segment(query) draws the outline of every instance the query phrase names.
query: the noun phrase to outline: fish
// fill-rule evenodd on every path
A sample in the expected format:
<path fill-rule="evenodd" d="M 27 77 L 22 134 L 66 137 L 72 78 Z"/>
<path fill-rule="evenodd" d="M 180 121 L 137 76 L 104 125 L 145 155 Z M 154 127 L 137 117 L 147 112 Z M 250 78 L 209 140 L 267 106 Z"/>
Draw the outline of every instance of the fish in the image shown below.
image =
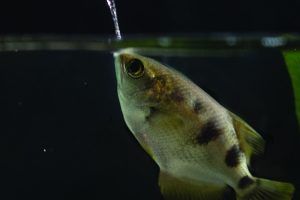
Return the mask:
<path fill-rule="evenodd" d="M 120 105 L 125 122 L 129 129 L 142 147 L 146 151 L 159 167 L 158 183 L 163 197 L 167 200 L 222 200 L 228 198 L 228 192 L 232 192 L 236 200 L 291 200 L 295 189 L 292 183 L 269 180 L 253 176 L 249 169 L 252 155 L 259 155 L 263 153 L 265 144 L 264 139 L 254 129 L 238 116 L 223 106 L 202 89 L 180 72 L 151 58 L 141 55 L 129 48 L 114 52 L 114 58 L 117 86 L 117 91 Z"/>

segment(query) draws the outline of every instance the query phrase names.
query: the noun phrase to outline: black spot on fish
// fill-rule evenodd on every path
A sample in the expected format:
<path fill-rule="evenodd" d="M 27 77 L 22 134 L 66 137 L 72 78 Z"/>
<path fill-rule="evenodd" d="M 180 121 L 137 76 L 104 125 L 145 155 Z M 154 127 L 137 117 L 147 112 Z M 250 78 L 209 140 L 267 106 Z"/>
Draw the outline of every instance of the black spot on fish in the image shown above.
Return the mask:
<path fill-rule="evenodd" d="M 146 117 L 147 122 L 150 118 L 152 118 L 155 113 L 157 112 L 157 108 L 153 107 L 149 107 L 149 113 Z"/>
<path fill-rule="evenodd" d="M 172 93 L 170 95 L 171 100 L 173 100 L 177 102 L 181 102 L 184 101 L 184 96 L 180 90 L 178 89 L 174 89 Z"/>
<path fill-rule="evenodd" d="M 198 100 L 195 100 L 193 104 L 193 108 L 196 113 L 198 113 L 203 109 L 202 102 L 201 104 L 200 100 L 196 99 Z"/>
<path fill-rule="evenodd" d="M 204 125 L 201 130 L 196 139 L 197 139 L 198 144 L 202 145 L 207 144 L 212 141 L 216 140 L 222 133 L 222 132 L 216 125 L 215 121 L 211 120 L 204 124 Z"/>
<path fill-rule="evenodd" d="M 238 186 L 240 189 L 244 189 L 248 187 L 254 183 L 255 181 L 249 177 L 247 176 L 245 176 L 241 178 L 238 184 Z"/>
<path fill-rule="evenodd" d="M 226 154 L 225 161 L 226 165 L 229 167 L 235 167 L 239 164 L 240 160 L 241 153 L 242 153 L 238 146 L 237 145 L 233 145 L 227 152 Z"/>

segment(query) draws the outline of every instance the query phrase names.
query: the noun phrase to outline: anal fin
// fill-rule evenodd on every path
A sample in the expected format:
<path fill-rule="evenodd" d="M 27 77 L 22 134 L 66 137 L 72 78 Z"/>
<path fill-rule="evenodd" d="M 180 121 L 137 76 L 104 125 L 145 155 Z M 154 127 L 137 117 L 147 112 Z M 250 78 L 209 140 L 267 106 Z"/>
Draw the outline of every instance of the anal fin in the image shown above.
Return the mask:
<path fill-rule="evenodd" d="M 161 192 L 165 200 L 228 200 L 228 195 L 230 195 L 230 191 L 227 185 L 218 185 L 210 183 L 200 182 L 193 180 L 182 178 L 178 178 L 171 175 L 167 173 L 161 171 L 159 177 L 159 184 Z"/>

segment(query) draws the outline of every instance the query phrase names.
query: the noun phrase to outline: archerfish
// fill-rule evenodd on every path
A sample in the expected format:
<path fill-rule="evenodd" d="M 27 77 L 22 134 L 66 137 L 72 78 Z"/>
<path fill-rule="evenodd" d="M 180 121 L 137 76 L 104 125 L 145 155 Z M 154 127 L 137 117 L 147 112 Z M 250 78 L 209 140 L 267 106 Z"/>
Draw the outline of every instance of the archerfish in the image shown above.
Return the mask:
<path fill-rule="evenodd" d="M 293 184 L 269 180 L 252 176 L 248 168 L 251 155 L 262 153 L 264 148 L 264 140 L 252 127 L 235 114 L 226 109 L 199 87 L 181 73 L 150 58 L 142 56 L 130 50 L 126 49 L 114 53 L 118 95 L 121 108 L 127 126 L 144 149 L 150 155 L 160 168 L 159 181 L 160 190 L 164 198 L 168 200 L 217 200 L 226 199 L 229 190 L 235 192 L 236 199 L 241 200 L 288 200 L 292 199 L 294 188 Z"/>

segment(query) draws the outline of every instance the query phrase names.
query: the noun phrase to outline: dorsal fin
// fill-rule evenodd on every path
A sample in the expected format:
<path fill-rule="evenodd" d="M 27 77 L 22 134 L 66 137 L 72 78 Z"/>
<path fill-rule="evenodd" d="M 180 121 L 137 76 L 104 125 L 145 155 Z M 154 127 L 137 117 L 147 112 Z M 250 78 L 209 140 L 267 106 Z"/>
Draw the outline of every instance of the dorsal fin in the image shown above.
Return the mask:
<path fill-rule="evenodd" d="M 238 138 L 239 140 L 241 149 L 243 150 L 246 156 L 248 166 L 250 163 L 250 159 L 253 154 L 258 155 L 263 153 L 264 151 L 264 143 L 265 143 L 263 139 L 254 129 L 238 116 L 231 112 L 229 112 L 230 116 L 232 117 L 232 121 Z"/>
<path fill-rule="evenodd" d="M 226 185 L 217 185 L 210 183 L 205 183 L 183 178 L 178 178 L 160 170 L 159 180 L 159 184 L 161 192 L 165 200 L 225 200 L 230 191 Z"/>

